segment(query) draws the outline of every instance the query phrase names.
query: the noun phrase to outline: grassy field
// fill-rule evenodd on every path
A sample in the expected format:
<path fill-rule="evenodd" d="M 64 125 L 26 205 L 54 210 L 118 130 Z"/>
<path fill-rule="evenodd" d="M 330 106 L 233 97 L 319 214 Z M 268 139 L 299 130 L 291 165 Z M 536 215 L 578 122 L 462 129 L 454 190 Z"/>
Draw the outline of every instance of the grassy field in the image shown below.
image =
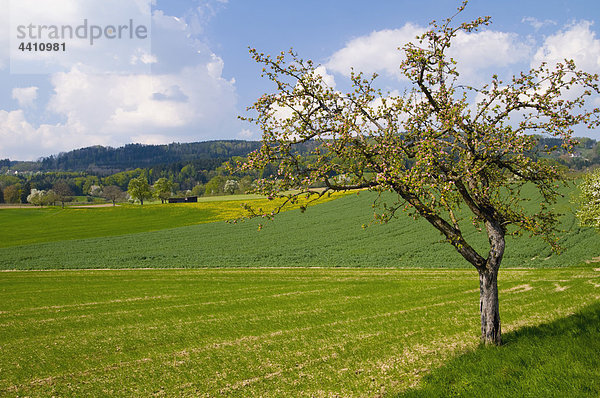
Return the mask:
<path fill-rule="evenodd" d="M 282 200 L 269 200 L 252 195 L 237 195 L 235 196 L 201 198 L 200 203 L 182 204 L 169 204 L 137 205 L 123 204 L 113 207 L 62 208 L 58 207 L 17 209 L 0 209 L 0 248 L 44 242 L 60 241 L 96 237 L 114 236 L 159 230 L 232 219 L 243 216 L 242 201 L 271 212 Z M 344 195 L 338 194 L 331 197 L 325 197 L 314 203 L 322 203 Z M 290 207 L 290 209 L 297 208 L 300 204 Z"/>
<path fill-rule="evenodd" d="M 600 305 L 600 269 L 572 268 L 547 270 L 505 270 L 500 273 L 501 311 L 507 345 L 497 349 L 477 349 L 479 329 L 477 275 L 470 270 L 253 269 L 0 272 L 0 396 L 27 396 L 273 396 L 404 396 L 473 396 L 482 383 L 493 396 L 598 396 L 600 392 Z"/>
<path fill-rule="evenodd" d="M 262 231 L 257 231 L 257 220 L 234 225 L 223 222 L 209 222 L 233 217 L 241 211 L 240 202 L 213 202 L 190 205 L 79 209 L 30 209 L 0 210 L 0 248 L 0 269 L 95 268 L 134 268 L 253 267 L 310 266 L 333 267 L 470 267 L 451 246 L 441 240 L 440 234 L 424 220 L 414 220 L 403 215 L 386 225 L 372 225 L 365 229 L 360 226 L 373 220 L 373 195 L 363 192 L 358 196 L 354 194 L 312 207 L 304 214 L 294 210 L 283 213 L 273 222 L 268 222 Z M 600 254 L 600 235 L 592 229 L 579 227 L 566 196 L 559 205 L 565 213 L 561 227 L 565 230 L 562 243 L 566 250 L 561 256 L 553 254 L 547 244 L 540 239 L 508 237 L 503 267 L 556 267 L 586 265 L 586 261 L 597 261 Z M 482 247 L 486 245 L 486 237 L 473 231 L 466 236 Z M 68 243 L 53 240 L 70 239 Z"/>
<path fill-rule="evenodd" d="M 0 396 L 299 396 L 384 396 L 415 397 L 478 396 L 600 396 L 600 262 L 600 233 L 577 226 L 567 194 L 557 206 L 565 213 L 561 223 L 565 252 L 557 257 L 541 240 L 525 237 L 509 238 L 500 276 L 501 313 L 506 344 L 499 348 L 479 348 L 478 279 L 475 271 L 425 222 L 402 216 L 388 224 L 360 228 L 373 219 L 373 195 L 364 192 L 321 203 L 304 212 L 289 210 L 258 232 L 258 220 L 232 225 L 222 221 L 241 216 L 241 201 L 252 201 L 256 207 L 273 208 L 275 202 L 251 197 L 211 198 L 199 204 L 132 206 L 74 209 L 0 209 L 0 269 L 17 271 L 0 272 Z M 473 231 L 466 236 L 485 248 L 486 237 Z"/>
<path fill-rule="evenodd" d="M 520 397 L 524 396 L 551 397 L 596 397 L 600 395 L 600 302 L 597 301 L 572 314 L 538 326 L 530 326 L 519 329 L 504 335 L 506 345 L 500 348 L 492 347 L 470 351 L 454 358 L 424 377 L 419 387 L 410 390 L 401 395 L 408 398 L 421 397 L 425 398 L 454 396 L 477 397 L 509 396 Z"/>

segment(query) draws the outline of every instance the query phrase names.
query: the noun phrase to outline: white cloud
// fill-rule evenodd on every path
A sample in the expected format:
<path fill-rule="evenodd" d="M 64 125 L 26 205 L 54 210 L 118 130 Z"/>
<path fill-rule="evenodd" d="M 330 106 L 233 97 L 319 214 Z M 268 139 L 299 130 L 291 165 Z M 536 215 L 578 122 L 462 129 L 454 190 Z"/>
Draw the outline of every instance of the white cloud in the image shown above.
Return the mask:
<path fill-rule="evenodd" d="M 38 87 L 32 86 L 34 87 L 20 88 L 14 88 L 12 91 L 12 98 L 17 100 L 21 108 L 33 106 L 38 94 Z"/>
<path fill-rule="evenodd" d="M 13 159 L 32 159 L 75 148 L 93 145 L 118 146 L 133 142 L 153 144 L 177 141 L 186 142 L 222 138 L 240 130 L 241 123 L 237 119 L 235 80 L 222 77 L 224 62 L 206 43 L 195 39 L 185 21 L 156 11 L 153 20 L 158 39 L 153 41 L 152 54 L 141 51 L 136 54 L 138 63 L 152 63 L 153 73 L 123 74 L 97 74 L 85 64 L 79 63 L 67 70 L 50 76 L 51 91 L 49 100 L 38 114 L 42 120 L 40 125 L 24 108 L 34 101 L 32 88 L 16 89 L 13 94 L 22 109 L 0 114 L 0 153 Z M 53 124 L 44 124 L 44 119 L 49 117 L 62 122 Z"/>
<path fill-rule="evenodd" d="M 211 60 L 206 66 L 207 71 L 210 77 L 214 79 L 218 79 L 221 77 L 224 65 L 224 63 L 222 59 L 214 54 L 211 54 Z"/>
<path fill-rule="evenodd" d="M 237 138 L 240 139 L 244 140 L 248 140 L 253 138 L 254 134 L 253 132 L 247 129 L 243 129 L 237 134 Z"/>
<path fill-rule="evenodd" d="M 146 52 L 142 49 L 139 49 L 135 51 L 135 53 L 131 56 L 130 60 L 130 64 L 133 65 L 140 64 L 140 63 L 145 65 L 154 64 L 158 62 L 157 57 L 154 55 Z"/>
<path fill-rule="evenodd" d="M 324 84 L 331 88 L 335 88 L 336 85 L 334 76 L 328 73 L 327 69 L 326 67 L 321 65 L 322 66 L 318 66 L 315 70 L 316 74 L 321 76 L 321 78 Z"/>
<path fill-rule="evenodd" d="M 578 69 L 591 73 L 598 73 L 600 70 L 600 39 L 596 38 L 596 34 L 591 28 L 593 23 L 586 21 L 580 21 L 567 26 L 555 34 L 547 37 L 532 59 L 531 66 L 536 67 L 545 62 L 551 67 L 559 63 L 564 62 L 565 59 L 574 61 Z M 583 94 L 585 88 L 577 86 L 562 90 L 561 94 L 564 99 L 573 100 Z M 581 127 L 575 129 L 575 135 L 593 137 L 598 139 L 600 131 L 596 130 L 588 130 Z M 600 102 L 598 95 L 594 95 L 588 103 L 587 108 L 593 107 L 597 107 Z"/>
<path fill-rule="evenodd" d="M 10 111 L 0 110 L 0 157 L 23 160 L 28 159 L 35 159 L 39 157 L 43 154 L 56 153 L 63 150 L 65 141 L 66 140 L 72 144 L 74 148 L 81 146 L 87 140 L 82 140 L 75 126 L 53 125 L 43 124 L 37 127 L 28 122 L 22 110 Z"/>
<path fill-rule="evenodd" d="M 215 55 L 207 43 L 197 38 L 192 32 L 193 28 L 185 19 L 172 16 L 166 14 L 160 10 L 155 10 L 152 17 L 153 28 L 152 29 L 152 54 L 157 62 L 152 64 L 152 71 L 155 73 L 172 73 L 180 71 L 182 68 L 194 66 L 199 64 L 210 65 L 212 76 L 220 76 L 223 67 L 221 59 Z"/>
<path fill-rule="evenodd" d="M 22 111 L 21 110 L 8 112 L 0 109 L 0 143 L 1 141 L 0 150 L 4 153 L 0 153 L 0 157 L 8 157 L 12 148 L 17 145 L 27 144 L 31 141 L 36 139 L 36 129 L 27 122 Z"/>
<path fill-rule="evenodd" d="M 10 39 L 17 39 L 18 26 L 28 26 L 32 24 L 35 29 L 19 31 L 26 36 L 18 40 L 29 41 L 48 41 L 52 34 L 57 35 L 65 45 L 65 51 L 19 51 L 16 45 L 11 44 L 11 69 L 13 73 L 50 73 L 67 71 L 75 64 L 80 63 L 81 67 L 101 73 L 110 72 L 148 72 L 151 58 L 150 50 L 151 38 L 151 17 L 149 0 L 122 1 L 118 0 L 104 0 L 100 2 L 93 0 L 55 0 L 51 1 L 29 0 L 10 1 Z M 112 25 L 114 34 L 111 40 L 106 38 L 104 33 Z M 143 28 L 131 38 L 129 32 L 138 32 L 138 28 Z M 63 30 L 63 26 L 71 29 Z M 130 62 L 135 58 L 136 62 Z"/>
<path fill-rule="evenodd" d="M 205 129 L 216 128 L 222 119 L 235 116 L 235 91 L 233 86 L 203 64 L 193 68 L 187 68 L 176 74 L 150 75 L 90 75 L 75 69 L 70 72 L 55 75 L 52 80 L 56 92 L 49 102 L 49 110 L 67 117 L 67 124 L 80 126 L 85 132 L 97 132 L 104 135 L 111 135 L 118 142 L 125 142 L 141 133 L 163 135 L 168 128 L 174 133 L 184 134 L 182 129 L 187 128 L 190 135 L 197 134 L 197 128 L 201 126 Z"/>
<path fill-rule="evenodd" d="M 228 0 L 203 0 L 197 3 L 199 3 L 196 8 L 196 12 L 193 16 L 191 25 L 194 33 L 199 33 L 203 32 L 205 25 L 218 14 L 218 13 L 228 2 Z"/>
<path fill-rule="evenodd" d="M 486 30 L 480 32 L 472 33 L 458 32 L 449 53 L 457 62 L 457 68 L 461 75 L 461 81 L 465 81 L 471 84 L 480 83 L 495 73 L 500 73 L 500 69 L 528 61 L 532 50 L 530 45 L 520 40 L 518 34 Z"/>
<path fill-rule="evenodd" d="M 326 66 L 331 70 L 349 76 L 352 66 L 356 70 L 367 74 L 378 73 L 401 80 L 405 80 L 398 68 L 405 58 L 403 51 L 398 49 L 410 42 L 415 42 L 416 36 L 422 34 L 426 28 L 409 23 L 399 29 L 378 31 L 352 40 L 342 49 L 332 55 Z M 458 32 L 449 53 L 458 63 L 458 69 L 464 81 L 481 80 L 481 73 L 491 68 L 504 67 L 527 60 L 531 51 L 530 45 L 520 41 L 517 34 L 486 30 L 481 32 L 471 33 Z"/>
<path fill-rule="evenodd" d="M 557 22 L 553 20 L 547 19 L 542 21 L 534 17 L 526 17 L 521 20 L 522 23 L 526 23 L 532 26 L 536 31 L 539 30 L 544 27 L 557 25 Z"/>
<path fill-rule="evenodd" d="M 400 73 L 398 68 L 403 59 L 403 53 L 398 48 L 415 39 L 417 35 L 421 34 L 426 30 L 422 27 L 409 23 L 399 29 L 376 31 L 366 36 L 359 37 L 352 40 L 342 49 L 334 53 L 330 58 L 326 66 L 331 70 L 339 73 L 345 76 L 349 76 L 352 68 L 356 70 L 369 74 L 376 73 L 383 73 L 393 77 L 400 77 Z"/>
<path fill-rule="evenodd" d="M 209 74 L 206 65 L 199 65 L 193 68 L 186 68 L 178 73 L 158 75 L 96 75 L 83 72 L 76 68 L 69 72 L 53 75 L 52 82 L 54 91 L 46 110 L 64 118 L 64 122 L 55 125 L 43 124 L 35 127 L 27 118 L 23 110 L 11 111 L 0 111 L 0 155 L 14 159 L 33 159 L 62 151 L 93 145 L 103 145 L 118 146 L 133 142 L 149 144 L 167 143 L 175 141 L 186 142 L 218 138 L 238 128 L 235 89 L 231 83 L 219 77 L 215 78 Z M 16 90 L 16 94 L 25 102 L 25 91 Z"/>
<path fill-rule="evenodd" d="M 591 73 L 597 73 L 600 69 L 600 39 L 596 38 L 595 32 L 591 29 L 592 23 L 588 21 L 580 21 L 580 22 L 570 25 L 557 33 L 546 38 L 543 44 L 534 55 L 532 62 L 532 66 L 537 66 L 544 62 L 551 64 L 564 61 L 564 59 L 573 59 L 578 67 Z"/>

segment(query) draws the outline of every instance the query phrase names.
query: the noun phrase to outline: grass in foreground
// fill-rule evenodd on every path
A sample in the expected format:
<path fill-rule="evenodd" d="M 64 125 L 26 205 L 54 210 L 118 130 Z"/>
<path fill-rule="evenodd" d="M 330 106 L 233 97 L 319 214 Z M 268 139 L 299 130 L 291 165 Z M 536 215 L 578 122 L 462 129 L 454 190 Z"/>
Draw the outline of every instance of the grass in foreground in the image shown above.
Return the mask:
<path fill-rule="evenodd" d="M 537 326 L 525 327 L 504 335 L 505 346 L 484 348 L 469 352 L 451 360 L 425 377 L 420 387 L 399 396 L 407 398 L 415 397 L 474 397 L 478 396 L 485 397 L 495 396 L 580 397 L 600 395 L 600 302 L 596 302 L 568 316 Z"/>
<path fill-rule="evenodd" d="M 567 366 L 597 354 L 597 344 L 583 344 L 598 339 L 597 317 L 600 294 L 600 270 L 582 269 L 508 270 L 501 271 L 501 316 L 509 344 L 499 349 L 477 350 L 479 329 L 477 276 L 475 270 L 433 270 L 285 269 L 66 271 L 0 273 L 0 395 L 7 396 L 204 396 L 226 395 L 247 396 L 369 396 L 397 394 L 419 384 L 424 374 L 444 375 L 448 369 L 466 369 L 455 382 L 442 380 L 439 388 L 479 384 L 488 368 L 499 379 L 516 377 L 522 385 L 534 385 L 544 378 L 557 389 L 555 395 L 574 390 L 565 387 L 572 380 L 584 395 L 599 396 L 600 367 Z M 502 396 L 523 396 L 515 387 Z M 508 358 L 511 368 L 504 368 L 503 358 Z M 574 322 L 571 314 L 581 314 Z M 559 337 L 565 331 L 571 338 Z"/>

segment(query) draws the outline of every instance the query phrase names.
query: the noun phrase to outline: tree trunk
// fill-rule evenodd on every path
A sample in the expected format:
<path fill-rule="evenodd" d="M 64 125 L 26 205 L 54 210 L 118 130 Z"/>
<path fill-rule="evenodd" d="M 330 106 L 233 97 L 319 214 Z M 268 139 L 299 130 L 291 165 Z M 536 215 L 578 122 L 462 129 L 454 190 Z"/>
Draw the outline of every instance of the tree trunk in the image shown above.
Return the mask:
<path fill-rule="evenodd" d="M 499 345 L 502 343 L 501 334 L 501 326 L 499 312 L 498 288 L 497 283 L 498 269 L 488 270 L 479 270 L 480 288 L 480 303 L 481 325 L 481 343 L 485 345 Z"/>

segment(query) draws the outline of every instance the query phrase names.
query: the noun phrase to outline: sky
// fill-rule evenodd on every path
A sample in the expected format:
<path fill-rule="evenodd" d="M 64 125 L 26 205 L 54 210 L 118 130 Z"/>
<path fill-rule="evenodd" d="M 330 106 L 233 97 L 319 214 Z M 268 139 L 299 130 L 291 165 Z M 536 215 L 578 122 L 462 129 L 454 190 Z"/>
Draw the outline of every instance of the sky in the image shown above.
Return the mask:
<path fill-rule="evenodd" d="M 260 76 L 262 67 L 254 63 L 248 52 L 249 46 L 271 55 L 293 48 L 305 59 L 311 59 L 322 66 L 323 74 L 331 85 L 343 91 L 351 67 L 369 74 L 378 72 L 380 88 L 394 92 L 405 84 L 397 69 L 403 55 L 397 49 L 423 31 L 432 19 L 440 20 L 452 15 L 460 4 L 453 0 L 301 0 L 0 0 L 0 159 L 30 160 L 92 145 L 117 147 L 130 143 L 159 144 L 225 139 L 260 139 L 258 128 L 237 118 L 249 114 L 246 109 L 263 94 L 275 91 L 272 84 Z M 600 72 L 600 2 L 596 0 L 472 0 L 457 21 L 462 22 L 481 16 L 492 16 L 492 24 L 479 32 L 457 36 L 452 55 L 458 60 L 462 79 L 474 85 L 482 85 L 495 73 L 507 77 L 545 62 L 554 63 L 566 58 L 573 59 L 580 68 L 593 73 Z M 52 67 L 42 59 L 19 58 L 24 52 L 17 52 L 15 23 L 25 16 L 30 22 L 40 24 L 51 14 L 58 18 L 87 19 L 104 27 L 134 18 L 136 23 L 149 25 L 145 40 L 99 40 L 93 45 L 80 41 L 67 41 L 67 51 L 55 55 L 61 59 Z M 600 131 L 581 130 L 578 134 L 600 139 Z M 116 51 L 117 42 L 126 46 Z M 108 57 L 104 50 L 116 52 Z"/>

